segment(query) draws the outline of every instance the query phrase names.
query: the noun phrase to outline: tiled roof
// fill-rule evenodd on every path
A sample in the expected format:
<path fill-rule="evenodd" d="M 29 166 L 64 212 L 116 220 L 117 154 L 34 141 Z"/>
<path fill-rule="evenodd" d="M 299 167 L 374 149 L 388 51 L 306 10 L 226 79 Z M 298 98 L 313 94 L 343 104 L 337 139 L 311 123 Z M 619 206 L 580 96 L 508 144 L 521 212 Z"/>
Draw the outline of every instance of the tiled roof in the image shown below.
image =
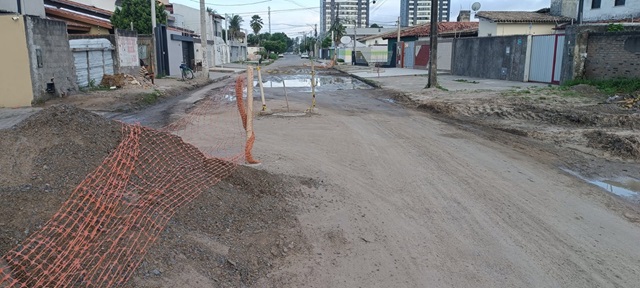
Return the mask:
<path fill-rule="evenodd" d="M 560 16 L 553 16 L 549 14 L 545 13 L 532 12 L 520 11 L 483 11 L 476 14 L 477 17 L 489 20 L 500 23 L 562 23 L 571 22 L 571 18 Z"/>
<path fill-rule="evenodd" d="M 105 16 L 109 17 L 114 13 L 111 11 L 84 4 L 72 1 L 66 0 L 49 0 L 54 3 L 58 3 L 78 8 L 82 9 L 96 13 L 105 15 Z"/>
<path fill-rule="evenodd" d="M 110 21 L 102 20 L 92 17 L 87 16 L 69 11 L 50 7 L 45 7 L 45 14 L 54 18 L 68 20 L 79 23 L 93 25 L 108 29 L 112 29 L 113 27 Z"/>
<path fill-rule="evenodd" d="M 438 22 L 438 35 L 450 35 L 464 33 L 472 33 L 478 31 L 479 23 L 477 22 Z M 431 26 L 432 25 L 428 24 L 421 25 L 405 28 L 401 30 L 401 37 L 420 37 L 429 36 L 431 31 Z M 390 32 L 382 35 L 382 39 L 388 39 L 397 37 L 397 32 Z"/>

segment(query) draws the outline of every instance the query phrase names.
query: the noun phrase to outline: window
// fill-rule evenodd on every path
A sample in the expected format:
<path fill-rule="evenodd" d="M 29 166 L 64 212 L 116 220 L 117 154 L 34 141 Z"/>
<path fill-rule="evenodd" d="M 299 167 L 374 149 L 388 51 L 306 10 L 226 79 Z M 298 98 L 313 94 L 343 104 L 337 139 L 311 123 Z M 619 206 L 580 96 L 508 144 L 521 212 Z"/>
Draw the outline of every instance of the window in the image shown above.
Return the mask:
<path fill-rule="evenodd" d="M 592 0 L 592 4 L 591 7 L 592 9 L 596 9 L 601 7 L 601 0 Z"/>
<path fill-rule="evenodd" d="M 615 6 L 624 6 L 625 4 L 625 0 L 615 0 Z"/>

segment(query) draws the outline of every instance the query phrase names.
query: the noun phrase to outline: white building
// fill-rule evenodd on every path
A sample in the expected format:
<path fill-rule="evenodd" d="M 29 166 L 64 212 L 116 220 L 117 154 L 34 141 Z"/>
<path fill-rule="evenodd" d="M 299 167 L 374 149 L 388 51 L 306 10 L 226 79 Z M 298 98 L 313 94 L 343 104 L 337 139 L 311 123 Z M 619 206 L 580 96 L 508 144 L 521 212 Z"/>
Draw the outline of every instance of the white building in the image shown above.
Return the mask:
<path fill-rule="evenodd" d="M 400 23 L 402 27 L 407 27 L 430 23 L 431 15 L 431 0 L 400 0 Z M 449 22 L 450 18 L 450 0 L 438 0 L 438 22 Z"/>
<path fill-rule="evenodd" d="M 347 28 L 362 28 L 369 27 L 370 7 L 370 0 L 320 0 L 320 18 L 321 22 L 320 29 L 322 34 L 330 30 L 331 25 L 339 18 L 340 23 Z"/>
<path fill-rule="evenodd" d="M 551 15 L 563 16 L 575 19 L 579 19 L 580 4 L 582 3 L 582 22 L 597 22 L 614 20 L 629 21 L 640 18 L 640 1 L 636 0 L 551 0 Z"/>

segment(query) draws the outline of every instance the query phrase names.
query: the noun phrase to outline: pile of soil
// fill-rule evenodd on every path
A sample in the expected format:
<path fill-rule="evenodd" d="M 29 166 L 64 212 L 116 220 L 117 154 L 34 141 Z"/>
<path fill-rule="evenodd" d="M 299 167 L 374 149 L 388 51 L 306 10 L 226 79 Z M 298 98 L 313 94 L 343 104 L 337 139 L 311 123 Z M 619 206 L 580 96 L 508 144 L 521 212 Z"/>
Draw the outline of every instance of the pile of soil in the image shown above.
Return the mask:
<path fill-rule="evenodd" d="M 290 200 L 298 195 L 303 186 L 299 179 L 275 175 L 240 165 L 232 175 L 188 204 L 180 208 L 150 249 L 128 285 L 132 287 L 199 287 L 224 286 L 231 287 L 248 286 L 265 276 L 288 256 L 308 250 Z M 10 130 L 0 130 L 0 188 L 0 250 L 3 255 L 45 224 L 69 196 L 73 189 L 113 151 L 121 140 L 122 124 L 71 106 L 53 106 L 35 114 Z"/>
<path fill-rule="evenodd" d="M 640 159 L 640 138 L 636 136 L 624 136 L 611 133 L 607 133 L 599 130 L 586 133 L 584 135 L 588 140 L 588 147 L 594 148 L 606 151 L 615 156 L 618 156 L 623 158 Z"/>

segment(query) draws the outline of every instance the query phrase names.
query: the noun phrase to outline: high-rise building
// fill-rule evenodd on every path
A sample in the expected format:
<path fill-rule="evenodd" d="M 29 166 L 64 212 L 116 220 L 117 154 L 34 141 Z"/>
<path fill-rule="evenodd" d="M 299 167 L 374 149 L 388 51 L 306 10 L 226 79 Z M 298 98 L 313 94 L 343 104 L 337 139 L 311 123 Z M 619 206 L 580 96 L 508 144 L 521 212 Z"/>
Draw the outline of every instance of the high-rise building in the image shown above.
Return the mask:
<path fill-rule="evenodd" d="M 401 0 L 400 17 L 401 17 L 400 24 L 404 27 L 412 26 L 429 23 L 431 19 L 431 0 Z M 438 0 L 438 22 L 449 22 L 450 18 L 450 0 Z"/>
<path fill-rule="evenodd" d="M 342 25 L 348 28 L 365 28 L 369 26 L 370 8 L 370 0 L 320 0 L 320 8 L 321 32 L 325 32 L 329 31 L 332 24 L 338 19 Z"/>

